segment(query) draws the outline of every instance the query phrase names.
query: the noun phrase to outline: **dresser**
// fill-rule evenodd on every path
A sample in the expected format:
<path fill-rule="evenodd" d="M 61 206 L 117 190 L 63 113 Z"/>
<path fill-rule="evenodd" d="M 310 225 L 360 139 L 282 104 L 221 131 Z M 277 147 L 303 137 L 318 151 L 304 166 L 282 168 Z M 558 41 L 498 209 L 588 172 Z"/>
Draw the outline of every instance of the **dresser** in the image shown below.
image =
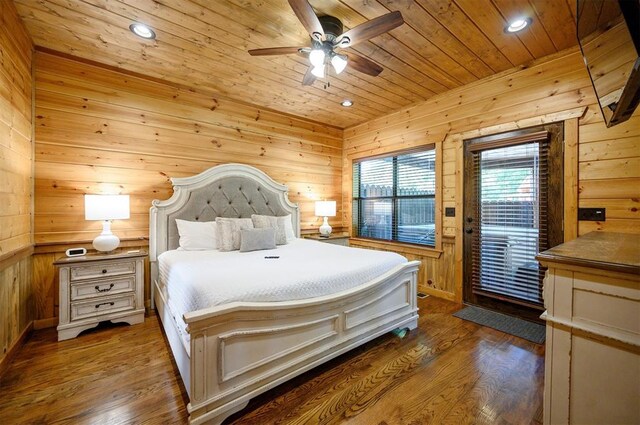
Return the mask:
<path fill-rule="evenodd" d="M 546 336 L 544 402 L 544 424 L 640 424 L 640 239 L 638 235 L 601 232 L 593 232 L 576 239 L 540 253 L 536 259 L 547 268 L 543 293 L 546 310 L 542 317 L 546 320 Z"/>
<path fill-rule="evenodd" d="M 59 324 L 57 328 L 59 341 L 74 338 L 82 331 L 97 326 L 101 321 L 124 322 L 132 324 L 143 323 L 145 311 L 143 298 L 144 294 L 144 260 L 147 255 L 146 251 L 125 252 L 110 254 L 90 254 L 85 256 L 61 258 L 54 262 L 59 272 Z"/>

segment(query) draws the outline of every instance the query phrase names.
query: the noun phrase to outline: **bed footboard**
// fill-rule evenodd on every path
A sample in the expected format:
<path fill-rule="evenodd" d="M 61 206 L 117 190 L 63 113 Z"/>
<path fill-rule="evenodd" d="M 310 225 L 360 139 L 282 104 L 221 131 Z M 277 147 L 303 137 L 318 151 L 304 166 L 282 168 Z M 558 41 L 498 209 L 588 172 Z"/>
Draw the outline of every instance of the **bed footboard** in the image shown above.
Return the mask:
<path fill-rule="evenodd" d="M 270 303 L 236 303 L 186 314 L 185 318 L 191 338 L 190 356 L 190 402 L 188 406 L 191 424 L 219 424 L 229 415 L 243 408 L 251 398 L 341 354 L 396 328 L 414 329 L 417 325 L 417 272 L 420 262 L 412 261 L 399 266 L 379 278 L 351 290 L 310 300 Z"/>

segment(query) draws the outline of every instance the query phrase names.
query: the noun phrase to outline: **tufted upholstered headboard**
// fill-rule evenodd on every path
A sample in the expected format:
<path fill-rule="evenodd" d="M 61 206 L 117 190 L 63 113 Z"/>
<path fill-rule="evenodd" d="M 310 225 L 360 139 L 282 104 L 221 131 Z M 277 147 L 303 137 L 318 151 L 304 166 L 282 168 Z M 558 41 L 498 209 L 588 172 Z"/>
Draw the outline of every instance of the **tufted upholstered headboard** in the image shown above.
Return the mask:
<path fill-rule="evenodd" d="M 151 270 L 152 305 L 154 282 L 157 277 L 157 256 L 166 251 L 177 248 L 179 238 L 175 219 L 182 219 L 192 221 L 211 221 L 218 217 L 248 218 L 253 214 L 280 216 L 291 214 L 294 232 L 298 237 L 300 231 L 298 206 L 287 199 L 287 186 L 277 183 L 263 172 L 253 167 L 240 164 L 226 164 L 211 168 L 195 176 L 183 178 L 172 178 L 174 194 L 166 201 L 154 200 L 150 212 L 150 227 L 149 250 Z"/>

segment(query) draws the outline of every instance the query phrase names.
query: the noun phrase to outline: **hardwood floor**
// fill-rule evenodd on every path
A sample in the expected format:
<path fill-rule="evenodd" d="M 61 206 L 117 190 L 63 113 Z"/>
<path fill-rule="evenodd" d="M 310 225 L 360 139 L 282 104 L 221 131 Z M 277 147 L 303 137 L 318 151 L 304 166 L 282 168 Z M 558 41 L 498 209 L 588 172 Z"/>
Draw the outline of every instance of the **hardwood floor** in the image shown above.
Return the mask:
<path fill-rule="evenodd" d="M 231 424 L 335 424 L 339 423 L 393 425 L 398 424 L 541 424 L 545 347 L 450 316 L 462 306 L 432 297 L 420 301 L 420 327 L 402 339 L 388 334 L 274 389 L 251 401 L 248 407 L 225 422 Z M 0 381 L 0 424 L 42 423 L 73 424 L 178 424 L 187 422 L 186 394 L 156 316 L 150 316 L 140 326 L 109 325 L 67 341 L 57 342 L 55 329 L 34 332 Z"/>

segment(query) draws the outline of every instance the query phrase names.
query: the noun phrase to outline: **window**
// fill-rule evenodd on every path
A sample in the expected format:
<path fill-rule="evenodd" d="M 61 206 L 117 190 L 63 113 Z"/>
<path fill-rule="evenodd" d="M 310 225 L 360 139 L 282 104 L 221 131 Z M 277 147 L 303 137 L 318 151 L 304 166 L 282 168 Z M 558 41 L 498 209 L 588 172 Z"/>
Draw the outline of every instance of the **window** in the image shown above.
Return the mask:
<path fill-rule="evenodd" d="M 354 234 L 360 237 L 425 245 L 431 247 L 435 247 L 435 195 L 436 191 L 435 172 L 435 151 L 432 145 L 427 149 L 388 156 L 361 160 L 353 163 L 353 222 Z"/>

